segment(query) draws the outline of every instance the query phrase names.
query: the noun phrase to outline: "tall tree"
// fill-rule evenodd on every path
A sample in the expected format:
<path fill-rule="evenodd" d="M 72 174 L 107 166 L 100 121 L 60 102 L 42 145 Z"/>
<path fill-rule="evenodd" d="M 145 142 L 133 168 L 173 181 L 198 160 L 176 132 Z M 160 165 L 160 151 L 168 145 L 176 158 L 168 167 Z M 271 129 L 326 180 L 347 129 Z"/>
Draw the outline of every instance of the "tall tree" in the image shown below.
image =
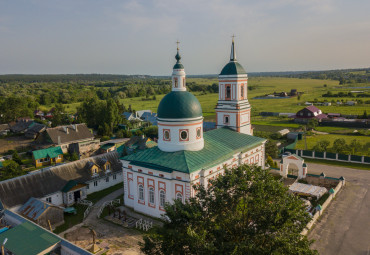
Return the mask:
<path fill-rule="evenodd" d="M 225 174 L 212 181 L 207 190 L 202 186 L 196 186 L 196 197 L 186 200 L 184 204 L 176 199 L 173 204 L 166 204 L 163 227 L 155 227 L 149 234 L 145 236 L 142 244 L 142 251 L 146 254 L 316 254 L 316 251 L 310 250 L 309 246 L 312 242 L 300 234 L 310 219 L 300 198 L 288 193 L 288 189 L 281 183 L 273 179 L 269 172 L 258 167 L 250 167 L 245 165 L 236 169 L 226 170 Z"/>

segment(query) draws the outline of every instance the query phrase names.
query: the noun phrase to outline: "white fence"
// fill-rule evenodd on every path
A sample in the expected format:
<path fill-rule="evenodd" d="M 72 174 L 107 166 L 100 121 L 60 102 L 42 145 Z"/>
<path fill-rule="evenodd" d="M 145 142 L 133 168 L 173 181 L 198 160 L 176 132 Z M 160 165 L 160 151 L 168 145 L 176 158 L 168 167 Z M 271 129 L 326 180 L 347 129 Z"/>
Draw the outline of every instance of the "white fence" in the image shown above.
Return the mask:
<path fill-rule="evenodd" d="M 93 204 L 91 201 L 85 200 L 81 200 L 77 203 L 79 204 L 86 205 L 88 206 L 84 213 L 84 220 L 87 217 L 90 212 L 92 208 Z"/>
<path fill-rule="evenodd" d="M 153 227 L 153 222 L 151 221 L 143 220 L 142 218 L 137 221 L 136 220 L 136 225 L 135 227 L 145 231 L 147 231 L 151 228 Z"/>
<path fill-rule="evenodd" d="M 104 202 L 102 206 L 100 208 L 97 214 L 97 216 L 99 219 L 105 207 L 109 205 L 112 206 L 121 204 L 120 203 L 120 199 L 117 199 L 113 200 Z"/>

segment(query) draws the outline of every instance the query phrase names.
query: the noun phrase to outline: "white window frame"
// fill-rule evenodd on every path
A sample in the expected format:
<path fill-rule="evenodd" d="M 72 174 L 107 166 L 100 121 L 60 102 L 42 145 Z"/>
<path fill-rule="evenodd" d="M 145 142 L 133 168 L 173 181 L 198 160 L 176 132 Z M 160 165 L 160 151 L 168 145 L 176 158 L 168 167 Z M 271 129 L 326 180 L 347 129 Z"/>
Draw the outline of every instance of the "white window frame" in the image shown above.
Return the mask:
<path fill-rule="evenodd" d="M 150 204 L 154 204 L 155 202 L 155 195 L 154 191 L 155 192 L 153 187 L 150 187 L 148 193 L 149 202 Z"/>
<path fill-rule="evenodd" d="M 178 199 L 182 201 L 183 201 L 183 195 L 179 192 L 177 193 L 176 194 L 176 199 Z"/>
<path fill-rule="evenodd" d="M 164 207 L 166 200 L 166 194 L 164 190 L 163 189 L 159 191 L 160 195 L 160 207 Z"/>
<path fill-rule="evenodd" d="M 144 196 L 144 188 L 142 184 L 139 184 L 138 187 L 138 199 L 142 201 L 144 201 L 145 197 Z"/>

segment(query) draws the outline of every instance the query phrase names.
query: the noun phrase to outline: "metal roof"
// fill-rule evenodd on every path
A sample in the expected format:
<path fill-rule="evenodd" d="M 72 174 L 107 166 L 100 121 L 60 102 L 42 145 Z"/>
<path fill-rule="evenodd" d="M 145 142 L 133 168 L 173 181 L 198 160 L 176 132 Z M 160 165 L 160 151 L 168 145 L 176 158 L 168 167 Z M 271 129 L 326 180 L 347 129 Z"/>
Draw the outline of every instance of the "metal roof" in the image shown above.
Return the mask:
<path fill-rule="evenodd" d="M 0 243 L 3 243 L 6 237 L 8 240 L 5 245 L 5 249 L 13 253 L 18 255 L 25 254 L 38 254 L 42 253 L 62 240 L 56 236 L 29 222 L 25 222 L 7 231 L 0 234 Z"/>
<path fill-rule="evenodd" d="M 58 157 L 58 156 L 63 154 L 62 150 L 60 146 L 56 146 L 58 147 L 52 147 L 44 149 L 33 151 L 33 156 L 35 160 L 43 158 L 54 158 Z"/>
<path fill-rule="evenodd" d="M 242 134 L 228 128 L 221 128 L 210 131 L 204 133 L 204 140 L 205 144 L 203 149 L 199 151 L 188 151 L 166 152 L 160 150 L 157 146 L 122 158 L 124 160 L 130 161 L 131 164 L 136 165 L 143 166 L 167 172 L 177 171 L 186 173 L 190 173 L 201 169 L 211 167 L 221 163 L 229 159 L 233 154 L 246 151 L 260 145 L 267 140 L 246 134 Z"/>
<path fill-rule="evenodd" d="M 36 221 L 51 205 L 48 203 L 40 200 L 33 197 L 32 197 L 19 209 L 19 213 L 31 220 Z"/>

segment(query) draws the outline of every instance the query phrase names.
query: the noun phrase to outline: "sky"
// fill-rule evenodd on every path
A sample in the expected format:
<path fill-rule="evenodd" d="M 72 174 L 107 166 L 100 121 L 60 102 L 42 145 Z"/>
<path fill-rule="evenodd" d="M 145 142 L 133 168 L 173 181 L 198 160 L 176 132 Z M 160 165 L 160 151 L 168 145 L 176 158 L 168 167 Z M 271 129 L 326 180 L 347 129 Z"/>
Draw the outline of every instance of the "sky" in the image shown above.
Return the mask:
<path fill-rule="evenodd" d="M 176 40 L 180 41 L 180 52 L 186 73 L 191 75 L 204 74 L 218 74 L 229 59 L 231 40 L 231 36 L 235 34 L 236 57 L 248 72 L 319 70 L 370 67 L 370 0 L 208 0 L 80 0 L 0 0 L 0 74 L 46 74 L 81 73 L 170 75 L 175 62 Z"/>

